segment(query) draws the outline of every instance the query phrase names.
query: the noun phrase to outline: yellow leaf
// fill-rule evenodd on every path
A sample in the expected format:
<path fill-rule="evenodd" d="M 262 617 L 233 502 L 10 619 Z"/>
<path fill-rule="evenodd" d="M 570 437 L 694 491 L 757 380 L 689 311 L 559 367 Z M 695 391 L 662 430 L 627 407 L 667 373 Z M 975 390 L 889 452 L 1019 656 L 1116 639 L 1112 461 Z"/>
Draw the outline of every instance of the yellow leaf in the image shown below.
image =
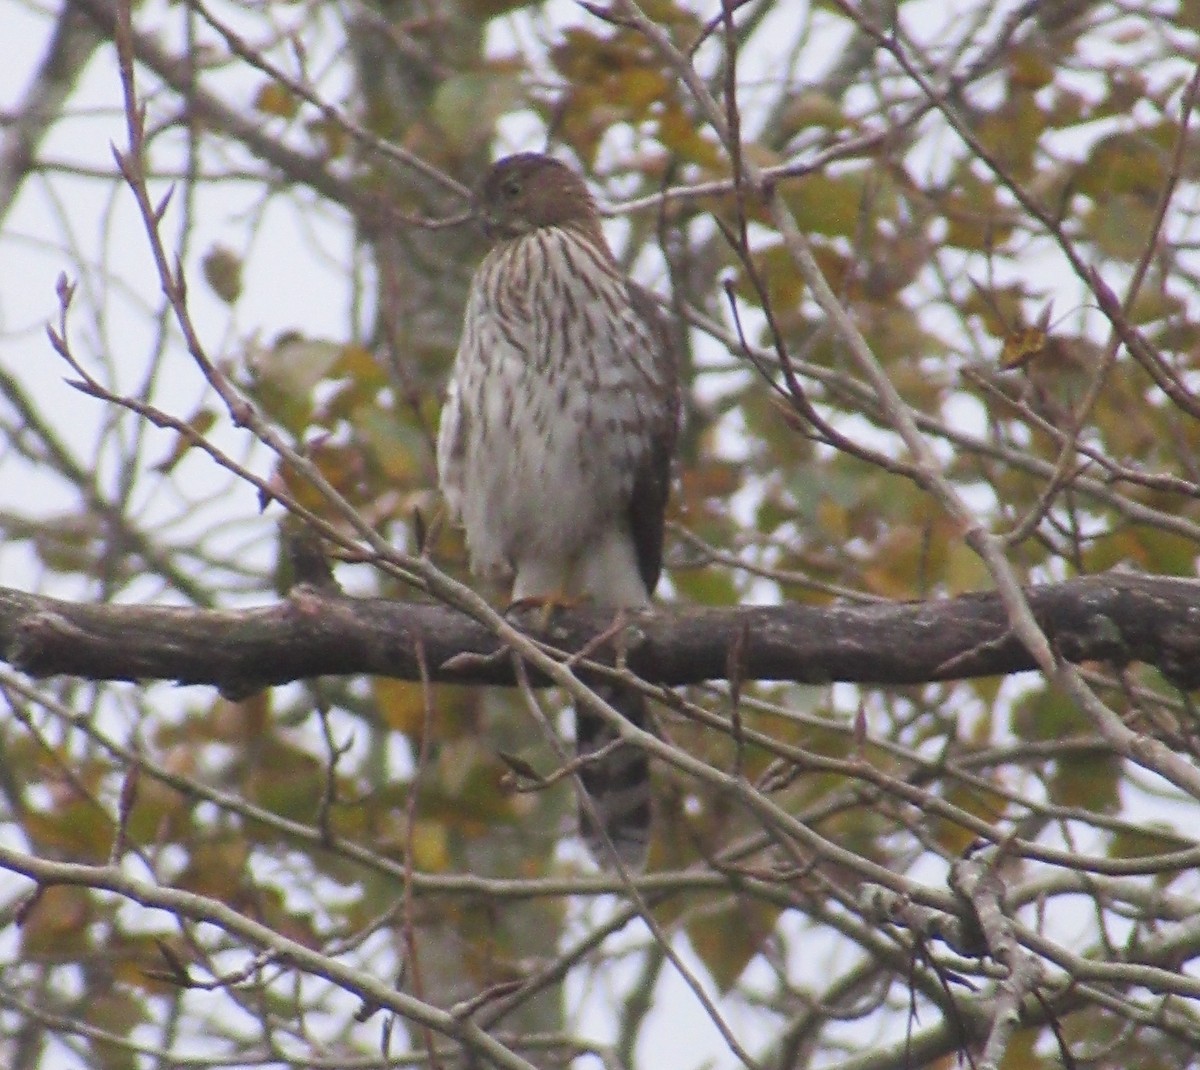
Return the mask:
<path fill-rule="evenodd" d="M 971 250 L 984 250 L 997 247 L 1006 242 L 1013 229 L 1008 216 L 998 202 L 995 187 L 973 176 L 968 170 L 957 175 L 950 192 L 939 202 L 948 224 L 944 244 Z"/>
<path fill-rule="evenodd" d="M 479 774 L 494 771 L 498 760 L 476 739 L 464 736 L 447 742 L 440 748 L 438 766 L 441 784 L 450 796 L 460 796 L 479 785 L 472 780 Z"/>
<path fill-rule="evenodd" d="M 652 68 L 635 67 L 623 72 L 614 87 L 619 95 L 618 99 L 632 112 L 637 115 L 644 115 L 648 108 L 664 98 L 668 92 L 668 87 L 665 79 L 660 71 Z"/>
<path fill-rule="evenodd" d="M 1056 69 L 1042 49 L 1032 46 L 1013 48 L 1008 56 L 1010 81 L 1013 86 L 1028 90 L 1041 89 L 1053 81 Z"/>
<path fill-rule="evenodd" d="M 78 961 L 88 943 L 85 934 L 92 911 L 88 889 L 69 886 L 43 886 L 31 910 L 26 913 L 21 928 L 21 959 L 27 961 Z"/>
<path fill-rule="evenodd" d="M 422 737 L 426 718 L 426 700 L 423 684 L 382 677 L 372 677 L 372 688 L 378 711 L 388 726 L 414 739 Z"/>
<path fill-rule="evenodd" d="M 835 99 L 819 91 L 803 91 L 790 98 L 783 107 L 779 122 L 782 131 L 791 136 L 808 127 L 817 126 L 829 129 L 836 129 L 847 125 L 848 119 Z"/>
<path fill-rule="evenodd" d="M 216 699 L 209 713 L 209 729 L 213 739 L 233 743 L 247 743 L 257 741 L 269 727 L 271 715 L 271 690 L 265 689 L 241 701 L 234 701 L 220 697 Z"/>
<path fill-rule="evenodd" d="M 324 153 L 327 158 L 334 159 L 342 157 L 346 152 L 350 144 L 350 139 L 344 127 L 333 120 L 322 118 L 318 118 L 307 123 L 305 128 L 313 140 L 324 146 Z"/>
<path fill-rule="evenodd" d="M 1048 1059 L 1038 1055 L 1036 1048 L 1041 1032 L 1039 1027 L 1016 1030 L 1006 1045 L 999 1070 L 1035 1070 L 1053 1065 Z M 943 1062 L 939 1061 L 937 1065 L 949 1068 L 955 1064 L 955 1059 L 949 1057 Z"/>
<path fill-rule="evenodd" d="M 357 381 L 365 381 L 385 386 L 388 380 L 379 363 L 371 351 L 363 345 L 351 343 L 342 347 L 333 369 L 337 374 L 346 376 Z"/>
<path fill-rule="evenodd" d="M 463 9 L 468 10 L 476 17 L 482 20 L 488 20 L 526 5 L 529 0 L 470 0 L 469 5 Z"/>
<path fill-rule="evenodd" d="M 980 141 L 1007 171 L 1021 178 L 1028 178 L 1040 136 L 1047 126 L 1047 118 L 1033 93 L 1026 90 L 1017 90 L 996 110 L 983 115 L 976 125 L 976 134 Z"/>
<path fill-rule="evenodd" d="M 152 467 L 154 471 L 164 474 L 169 474 L 193 446 L 192 438 L 181 434 L 176 436 L 175 445 L 165 459 Z M 215 411 L 207 407 L 202 407 L 188 419 L 187 424 L 193 431 L 202 436 L 208 432 L 214 425 L 217 419 Z"/>
<path fill-rule="evenodd" d="M 942 570 L 946 589 L 952 594 L 982 590 L 990 586 L 991 580 L 986 567 L 978 554 L 961 542 L 952 540 L 945 549 L 945 559 Z"/>
<path fill-rule="evenodd" d="M 246 863 L 250 852 L 249 845 L 243 840 L 232 836 L 224 840 L 208 840 L 197 844 L 192 850 L 188 864 L 176 879 L 175 884 L 183 890 L 225 901 L 234 898 L 242 886 Z"/>
<path fill-rule="evenodd" d="M 722 161 L 721 150 L 688 116 L 677 102 L 671 101 L 658 118 L 656 135 L 661 144 L 675 156 L 710 169 L 718 169 Z"/>
<path fill-rule="evenodd" d="M 247 753 L 252 760 L 244 778 L 244 790 L 247 798 L 262 806 L 286 817 L 311 820 L 327 778 L 327 770 L 322 761 L 282 740 L 278 735 L 271 735 Z"/>
<path fill-rule="evenodd" d="M 1047 334 L 1039 327 L 1025 327 L 1009 335 L 1005 339 L 999 362 L 1002 370 L 1012 370 L 1021 368 L 1040 355 L 1046 350 Z"/>
<path fill-rule="evenodd" d="M 781 909 L 758 902 L 738 900 L 724 903 L 689 920 L 685 927 L 692 946 L 722 993 L 727 992 L 733 986 L 748 964 L 760 950 L 766 937 L 771 933 Z"/>
<path fill-rule="evenodd" d="M 1179 836 L 1171 831 L 1168 826 L 1159 826 L 1161 832 L 1153 825 L 1148 825 L 1144 828 L 1120 830 L 1113 833 L 1109 844 L 1108 853 L 1109 857 L 1123 859 L 1131 859 L 1172 852 L 1178 850 L 1183 845 Z M 1187 870 L 1166 870 L 1155 874 L 1155 882 L 1158 887 L 1164 887 Z"/>
<path fill-rule="evenodd" d="M 126 1037 L 148 1020 L 147 1009 L 142 1000 L 130 992 L 114 988 L 105 991 L 90 992 L 83 1011 L 84 1020 L 90 1025 L 113 1037 Z M 134 1067 L 138 1064 L 128 1054 L 108 1045 L 104 1040 L 96 1038 L 96 1055 L 90 1065 L 105 1070 L 117 1070 L 124 1067 Z"/>
<path fill-rule="evenodd" d="M 1006 800 L 998 794 L 993 795 L 974 786 L 951 783 L 945 794 L 946 802 L 967 814 L 987 822 L 995 822 L 1007 811 Z M 959 855 L 970 845 L 977 835 L 966 823 L 932 810 L 928 812 L 932 834 L 938 843 L 950 854 Z"/>
<path fill-rule="evenodd" d="M 279 388 L 290 392 L 307 394 L 331 372 L 342 356 L 344 347 L 329 341 L 307 338 L 297 333 L 285 333 L 269 348 L 256 348 L 248 355 L 247 362 L 258 383 L 269 382 Z"/>
<path fill-rule="evenodd" d="M 417 869 L 427 872 L 442 872 L 450 867 L 450 857 L 445 826 L 439 821 L 416 820 L 413 825 L 410 838 L 413 865 Z"/>
<path fill-rule="evenodd" d="M 962 304 L 962 312 L 980 318 L 982 327 L 993 337 L 1004 338 L 1010 333 L 1013 324 L 1021 322 L 1022 306 L 1026 296 L 1024 289 L 1018 285 L 999 287 L 985 287 L 969 276 L 968 280 L 972 287 L 971 293 Z"/>
<path fill-rule="evenodd" d="M 287 119 L 294 117 L 300 105 L 294 95 L 280 83 L 272 81 L 261 86 L 254 99 L 254 106 L 257 111 L 269 115 Z"/>
<path fill-rule="evenodd" d="M 381 409 L 377 404 L 365 403 L 355 407 L 350 417 L 357 434 L 369 449 L 374 463 L 379 466 L 388 485 L 394 490 L 405 488 L 422 488 L 428 485 L 429 442 L 424 433 L 412 425 L 401 422 L 394 413 Z"/>

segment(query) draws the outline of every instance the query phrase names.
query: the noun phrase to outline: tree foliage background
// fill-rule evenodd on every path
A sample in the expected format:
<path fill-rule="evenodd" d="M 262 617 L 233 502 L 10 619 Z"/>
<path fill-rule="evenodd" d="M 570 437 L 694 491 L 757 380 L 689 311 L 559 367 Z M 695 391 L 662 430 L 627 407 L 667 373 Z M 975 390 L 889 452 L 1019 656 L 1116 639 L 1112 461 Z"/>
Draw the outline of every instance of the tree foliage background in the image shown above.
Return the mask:
<path fill-rule="evenodd" d="M 727 682 L 660 693 L 656 832 L 649 875 L 633 883 L 594 871 L 570 836 L 572 796 L 553 737 L 560 693 L 326 678 L 237 698 L 198 688 L 0 675 L 0 1060 L 12 1068 L 498 1065 L 834 1066 L 1181 1067 L 1200 1049 L 1196 718 L 1188 697 L 1143 665 L 1062 667 L 1022 605 L 1018 587 L 1122 567 L 1191 577 L 1200 547 L 1200 226 L 1195 119 L 1200 13 L 1197 3 L 935 2 L 375 0 L 331 4 L 2 0 L 0 22 L 31 47 L 6 76 L 0 184 L 0 583 L 87 601 L 234 607 L 272 601 L 290 586 L 279 505 L 322 534 L 348 590 L 407 599 L 449 597 L 421 580 L 432 566 L 465 580 L 460 537 L 436 522 L 431 436 L 480 239 L 463 221 L 467 189 L 496 154 L 548 146 L 588 174 L 622 264 L 664 300 L 687 354 L 688 417 L 671 515 L 665 597 L 687 604 L 925 598 L 998 587 L 1042 674 L 886 689 L 743 681 L 733 645 Z"/>

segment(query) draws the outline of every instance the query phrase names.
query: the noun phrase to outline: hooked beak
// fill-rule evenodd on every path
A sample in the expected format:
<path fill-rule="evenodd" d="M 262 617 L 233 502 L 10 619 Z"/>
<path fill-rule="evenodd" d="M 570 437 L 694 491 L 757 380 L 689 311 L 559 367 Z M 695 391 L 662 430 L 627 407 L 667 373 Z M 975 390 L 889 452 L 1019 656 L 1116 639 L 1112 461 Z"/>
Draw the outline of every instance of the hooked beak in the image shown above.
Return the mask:
<path fill-rule="evenodd" d="M 482 205 L 477 205 L 475 213 L 485 237 L 490 240 L 508 240 L 519 236 L 530 229 L 523 220 L 490 211 Z"/>

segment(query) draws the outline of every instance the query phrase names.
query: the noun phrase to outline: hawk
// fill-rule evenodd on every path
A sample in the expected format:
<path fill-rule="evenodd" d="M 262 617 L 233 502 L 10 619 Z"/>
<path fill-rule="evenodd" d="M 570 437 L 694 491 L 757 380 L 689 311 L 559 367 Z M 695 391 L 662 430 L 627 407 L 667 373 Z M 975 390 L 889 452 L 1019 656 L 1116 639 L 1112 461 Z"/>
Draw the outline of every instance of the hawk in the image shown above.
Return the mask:
<path fill-rule="evenodd" d="M 559 601 L 580 596 L 615 609 L 648 605 L 661 571 L 664 520 L 679 414 L 678 370 L 671 335 L 652 296 L 622 275 L 602 232 L 595 204 L 581 178 L 563 163 L 542 154 L 525 153 L 500 159 L 487 173 L 477 198 L 477 212 L 493 245 L 473 278 L 457 355 L 439 425 L 437 456 L 439 482 L 451 513 L 462 522 L 473 572 L 512 582 L 512 599 Z M 649 766 L 643 751 L 624 744 L 580 765 L 579 778 L 591 804 L 580 808 L 580 834 L 600 865 L 611 865 L 613 852 L 634 869 L 644 864 L 651 823 Z M 593 712 L 576 710 L 576 747 L 584 759 L 620 738 L 613 726 Z M 637 727 L 647 723 L 645 696 L 610 683 L 596 690 Z"/>

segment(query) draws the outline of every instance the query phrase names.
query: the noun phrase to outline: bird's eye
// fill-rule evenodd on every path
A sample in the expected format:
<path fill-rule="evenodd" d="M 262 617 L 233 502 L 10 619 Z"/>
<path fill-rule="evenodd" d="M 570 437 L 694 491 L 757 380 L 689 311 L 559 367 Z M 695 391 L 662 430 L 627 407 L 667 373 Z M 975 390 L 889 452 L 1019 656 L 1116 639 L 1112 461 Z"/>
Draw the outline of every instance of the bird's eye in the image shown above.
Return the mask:
<path fill-rule="evenodd" d="M 522 185 L 520 180 L 515 177 L 510 177 L 504 183 L 502 187 L 502 192 L 506 199 L 512 200 L 519 196 L 522 191 Z"/>

